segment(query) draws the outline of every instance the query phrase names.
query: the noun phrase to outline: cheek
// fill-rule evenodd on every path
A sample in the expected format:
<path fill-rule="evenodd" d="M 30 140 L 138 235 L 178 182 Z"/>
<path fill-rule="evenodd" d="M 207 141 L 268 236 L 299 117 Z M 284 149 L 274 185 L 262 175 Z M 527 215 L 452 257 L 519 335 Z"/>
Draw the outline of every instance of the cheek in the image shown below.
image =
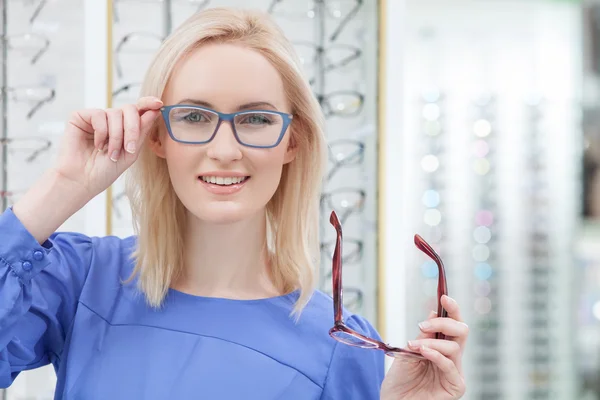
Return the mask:
<path fill-rule="evenodd" d="M 279 175 L 284 163 L 285 153 L 285 147 L 278 147 L 273 149 L 264 150 L 260 153 L 255 154 L 252 158 L 252 164 L 254 164 L 255 168 L 262 173 L 272 175 Z"/>
<path fill-rule="evenodd" d="M 255 196 L 257 192 L 261 202 L 268 202 L 271 197 L 273 196 L 280 184 L 284 161 L 285 151 L 279 151 L 279 149 L 274 149 L 267 154 L 264 154 L 260 157 L 256 157 L 253 162 L 255 169 L 256 179 L 254 187 L 255 187 Z"/>
<path fill-rule="evenodd" d="M 193 149 L 182 146 L 176 143 L 170 142 L 165 147 L 165 152 L 166 160 L 171 178 L 174 182 L 180 180 L 189 179 L 189 175 L 195 171 L 195 161 L 197 157 L 194 153 Z"/>

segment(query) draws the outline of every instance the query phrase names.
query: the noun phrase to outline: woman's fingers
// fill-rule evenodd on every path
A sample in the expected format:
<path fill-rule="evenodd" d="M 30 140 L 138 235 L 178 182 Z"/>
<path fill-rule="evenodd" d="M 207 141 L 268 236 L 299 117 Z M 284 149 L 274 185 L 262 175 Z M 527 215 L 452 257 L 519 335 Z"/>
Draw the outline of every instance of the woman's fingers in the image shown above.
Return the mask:
<path fill-rule="evenodd" d="M 413 351 L 420 351 L 423 346 L 437 351 L 455 363 L 460 373 L 462 366 L 461 360 L 462 350 L 459 344 L 452 340 L 426 339 L 418 339 L 407 342 L 409 349 Z"/>
<path fill-rule="evenodd" d="M 90 116 L 90 122 L 92 129 L 92 133 L 94 137 L 94 142 L 95 148 L 101 150 L 105 150 L 104 146 L 106 145 L 108 138 L 108 122 L 106 113 L 102 110 L 94 110 Z"/>
<path fill-rule="evenodd" d="M 462 355 L 469 332 L 468 326 L 463 322 L 459 307 L 456 301 L 447 296 L 442 296 L 441 303 L 448 314 L 446 318 L 437 317 L 436 313 L 432 312 L 427 319 L 419 324 L 420 332 L 416 340 L 409 341 L 408 348 L 413 351 L 420 352 L 425 358 L 433 363 L 443 374 L 444 380 L 449 384 L 444 388 L 455 397 L 461 397 L 465 391 L 465 384 L 462 375 Z M 445 335 L 446 339 L 435 339 L 435 334 L 439 332 Z"/>
<path fill-rule="evenodd" d="M 105 151 L 112 161 L 117 162 L 124 151 L 131 154 L 136 154 L 160 113 L 160 109 L 163 105 L 162 101 L 155 97 L 143 97 L 135 104 L 129 104 L 120 108 L 98 109 L 87 109 L 74 112 L 69 120 L 69 124 L 76 128 L 76 132 L 80 132 L 84 134 L 83 140 L 93 140 L 94 148 L 100 151 Z"/>
<path fill-rule="evenodd" d="M 136 105 L 141 115 L 144 111 L 150 110 L 153 110 L 158 111 L 163 106 L 163 102 L 159 99 L 155 97 L 149 96 L 145 97 L 141 97 L 138 101 Z"/>
<path fill-rule="evenodd" d="M 463 322 L 462 315 L 461 317 L 460 307 L 456 301 L 452 298 L 444 294 L 441 299 L 441 303 L 444 308 L 448 313 L 448 317 L 454 319 L 458 321 Z"/>
<path fill-rule="evenodd" d="M 117 162 L 122 152 L 124 134 L 123 121 L 123 110 L 112 108 L 106 110 L 107 117 L 108 121 L 109 131 L 108 153 L 109 157 L 113 162 Z"/>
<path fill-rule="evenodd" d="M 140 147 L 148 131 L 160 113 L 159 111 L 163 104 L 160 100 L 154 97 L 144 97 L 139 99 L 137 105 L 131 104 L 126 105 L 121 108 L 111 108 L 104 110 L 100 110 L 91 116 L 95 134 L 95 146 L 100 149 L 104 149 L 108 140 L 108 146 L 106 149 L 111 160 L 117 162 L 124 151 L 131 154 L 135 154 Z M 103 127 L 102 123 L 102 118 L 105 122 Z"/>
<path fill-rule="evenodd" d="M 435 318 L 433 319 L 424 321 L 419 324 L 419 327 L 422 333 L 429 334 L 440 332 L 447 336 L 459 340 L 459 344 L 463 344 L 468 335 L 469 329 L 465 323 L 449 318 Z"/>
<path fill-rule="evenodd" d="M 437 366 L 444 375 L 445 380 L 448 382 L 449 386 L 444 388 L 454 397 L 459 399 L 464 393 L 466 388 L 464 380 L 456 364 L 451 360 L 438 351 L 423 345 L 420 351 L 423 356 Z"/>
<path fill-rule="evenodd" d="M 417 335 L 417 339 L 433 338 L 435 337 L 435 333 L 429 333 L 421 331 L 420 331 L 418 337 Z M 436 317 L 437 315 L 436 311 L 431 310 L 426 320 L 430 320 Z"/>
<path fill-rule="evenodd" d="M 131 104 L 123 107 L 124 137 L 123 145 L 126 152 L 131 154 L 135 154 L 138 144 L 140 137 L 140 118 L 137 107 Z"/>
<path fill-rule="evenodd" d="M 459 307 L 454 300 L 446 296 L 442 297 L 442 304 L 448 312 L 448 317 L 444 318 L 435 318 L 421 322 L 419 326 L 422 333 L 431 335 L 440 332 L 446 336 L 458 342 L 462 349 L 466 342 L 469 332 L 469 327 L 461 319 Z"/>
<path fill-rule="evenodd" d="M 90 140 L 90 135 L 94 142 L 94 147 L 98 150 L 103 150 L 103 146 L 106 144 L 108 137 L 108 127 L 107 118 L 105 110 L 99 109 L 83 109 L 85 110 L 80 110 L 73 113 L 68 123 L 73 126 L 79 131 L 84 133 L 86 135 L 85 140 Z"/>
<path fill-rule="evenodd" d="M 141 138 L 140 142 L 144 141 L 149 133 L 155 121 L 160 114 L 160 111 L 156 110 L 147 110 L 142 114 L 140 118 L 141 122 L 140 121 L 141 131 Z"/>
<path fill-rule="evenodd" d="M 140 118 L 140 137 L 136 147 L 139 148 L 147 137 L 155 121 L 160 114 L 163 103 L 160 99 L 153 97 L 143 97 L 138 100 L 137 107 Z"/>

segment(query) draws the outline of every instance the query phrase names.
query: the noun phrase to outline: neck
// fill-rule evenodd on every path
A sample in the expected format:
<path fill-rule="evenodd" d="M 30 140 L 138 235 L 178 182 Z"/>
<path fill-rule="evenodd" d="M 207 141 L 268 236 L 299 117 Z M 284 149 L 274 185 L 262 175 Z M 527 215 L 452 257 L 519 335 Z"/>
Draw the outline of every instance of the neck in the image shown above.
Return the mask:
<path fill-rule="evenodd" d="M 216 224 L 198 220 L 195 216 L 189 214 L 184 240 L 184 270 L 182 276 L 175 282 L 174 287 L 181 291 L 199 296 L 244 299 L 253 299 L 277 296 L 283 293 L 274 286 L 270 276 L 266 247 L 266 219 L 263 211 L 245 220 L 224 224 Z"/>

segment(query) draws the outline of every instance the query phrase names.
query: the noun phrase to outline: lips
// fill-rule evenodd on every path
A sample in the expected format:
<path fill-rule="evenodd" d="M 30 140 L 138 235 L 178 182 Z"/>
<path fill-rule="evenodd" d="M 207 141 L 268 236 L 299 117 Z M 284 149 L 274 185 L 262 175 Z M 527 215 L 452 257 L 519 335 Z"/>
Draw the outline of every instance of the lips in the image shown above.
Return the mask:
<path fill-rule="evenodd" d="M 251 177 L 247 176 L 218 176 L 204 175 L 199 177 L 202 181 L 206 183 L 213 184 L 221 186 L 227 186 L 239 184 L 245 181 Z"/>
<path fill-rule="evenodd" d="M 229 174 L 228 175 L 222 174 L 208 173 L 198 177 L 198 180 L 205 190 L 212 194 L 220 197 L 234 195 L 243 190 L 250 178 L 250 176 L 245 176 L 242 174 L 235 174 L 237 175 Z"/>

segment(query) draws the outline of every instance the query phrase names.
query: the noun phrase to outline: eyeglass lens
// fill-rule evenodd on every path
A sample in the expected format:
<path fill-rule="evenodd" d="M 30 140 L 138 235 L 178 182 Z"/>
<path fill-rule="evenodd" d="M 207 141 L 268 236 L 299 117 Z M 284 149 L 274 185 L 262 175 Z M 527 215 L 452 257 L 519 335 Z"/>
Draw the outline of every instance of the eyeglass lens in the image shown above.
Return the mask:
<path fill-rule="evenodd" d="M 194 142 L 198 143 L 210 141 L 218 127 L 219 123 L 219 115 L 208 110 L 189 107 L 178 107 L 170 110 L 169 115 L 169 121 L 172 133 L 177 140 L 188 142 Z M 239 141 L 245 144 L 255 146 L 271 146 L 277 142 L 281 134 L 284 123 L 282 116 L 278 114 L 260 111 L 253 112 L 251 111 L 236 115 L 233 121 L 234 129 Z"/>

